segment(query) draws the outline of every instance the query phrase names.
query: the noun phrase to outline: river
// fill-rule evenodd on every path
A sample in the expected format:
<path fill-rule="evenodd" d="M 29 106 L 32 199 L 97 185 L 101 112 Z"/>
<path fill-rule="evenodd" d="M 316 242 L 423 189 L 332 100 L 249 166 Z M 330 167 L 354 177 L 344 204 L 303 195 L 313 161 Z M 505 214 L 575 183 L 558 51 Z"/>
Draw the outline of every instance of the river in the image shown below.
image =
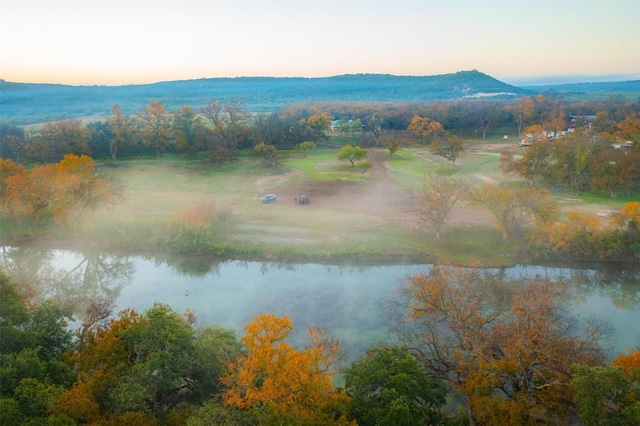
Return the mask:
<path fill-rule="evenodd" d="M 166 303 L 178 312 L 195 311 L 199 325 L 215 324 L 235 329 L 240 336 L 243 328 L 257 314 L 266 313 L 291 316 L 295 330 L 291 339 L 294 344 L 304 345 L 304 330 L 313 325 L 324 327 L 345 343 L 345 351 L 348 360 L 356 360 L 375 342 L 386 338 L 387 317 L 384 303 L 391 298 L 400 281 L 408 277 L 427 271 L 432 265 L 334 265 L 252 262 L 233 260 L 220 261 L 205 257 L 170 257 L 120 256 L 109 254 L 4 247 L 0 267 L 22 285 L 30 286 L 34 294 L 42 298 L 56 299 L 74 306 L 79 318 L 90 301 L 102 301 L 112 304 L 115 312 L 125 308 L 132 308 L 142 312 L 157 302 Z M 573 296 L 570 308 L 581 320 L 594 316 L 607 320 L 613 328 L 611 338 L 615 355 L 640 345 L 640 269 L 607 265 L 593 265 L 590 269 L 571 267 L 519 265 L 502 271 L 507 277 L 540 276 L 554 280 L 563 279 L 570 282 Z"/>

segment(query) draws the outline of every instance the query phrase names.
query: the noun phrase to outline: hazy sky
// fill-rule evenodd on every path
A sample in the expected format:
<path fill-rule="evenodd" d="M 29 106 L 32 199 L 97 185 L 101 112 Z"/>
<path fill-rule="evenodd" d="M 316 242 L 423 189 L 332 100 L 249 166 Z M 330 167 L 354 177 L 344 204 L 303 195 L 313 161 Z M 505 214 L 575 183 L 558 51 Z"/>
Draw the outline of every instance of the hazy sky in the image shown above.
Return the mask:
<path fill-rule="evenodd" d="M 519 83 L 534 77 L 553 75 L 622 75 L 640 79 L 640 0 L 254 0 L 177 0 L 167 1 L 145 0 L 0 0 L 0 77 L 8 81 L 77 84 L 122 84 L 211 77 L 244 76 L 287 76 L 314 77 L 353 73 L 385 73 L 399 75 L 430 75 L 476 69 L 507 82 Z"/>

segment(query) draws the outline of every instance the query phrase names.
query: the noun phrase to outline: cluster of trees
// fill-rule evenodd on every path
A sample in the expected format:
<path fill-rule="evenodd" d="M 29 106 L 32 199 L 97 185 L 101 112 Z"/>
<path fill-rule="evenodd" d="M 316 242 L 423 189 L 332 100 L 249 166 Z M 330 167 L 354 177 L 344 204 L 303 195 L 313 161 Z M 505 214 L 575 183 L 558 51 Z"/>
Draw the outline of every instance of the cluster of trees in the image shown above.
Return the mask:
<path fill-rule="evenodd" d="M 545 222 L 529 231 L 527 238 L 529 249 L 532 255 L 543 258 L 554 256 L 560 256 L 583 260 L 596 259 L 609 261 L 624 260 L 637 261 L 640 257 L 640 202 L 628 202 L 623 207 L 608 223 L 604 223 L 598 216 L 568 210 L 565 220 L 555 222 Z"/>
<path fill-rule="evenodd" d="M 75 336 L 69 329 L 69 313 L 52 303 L 33 304 L 4 273 L 0 273 L 0 330 L 3 340 L 0 355 L 0 422 L 4 425 L 79 425 L 84 424 L 123 425 L 188 425 L 231 424 L 254 425 L 314 425 L 517 424 L 562 423 L 576 415 L 586 424 L 637 424 L 640 420 L 638 389 L 640 378 L 640 349 L 617 357 L 609 364 L 600 343 L 606 335 L 606 326 L 592 321 L 582 331 L 563 307 L 566 289 L 562 283 L 536 279 L 509 280 L 495 273 L 436 265 L 428 273 L 408 279 L 388 306 L 397 314 L 392 329 L 400 345 L 377 345 L 343 370 L 345 388 L 336 388 L 333 383 L 341 358 L 341 343 L 317 326 L 308 329 L 309 345 L 299 350 L 286 342 L 294 326 L 289 318 L 267 314 L 255 316 L 238 340 L 234 331 L 212 325 L 198 327 L 194 312 L 177 313 L 165 304 L 157 304 L 143 313 L 128 309 L 113 317 L 105 307 L 91 304 Z M 444 409 L 453 394 L 463 398 L 468 411 L 459 413 Z"/>
<path fill-rule="evenodd" d="M 505 240 L 517 241 L 524 237 L 531 224 L 541 225 L 555 222 L 558 216 L 558 207 L 551 197 L 551 193 L 547 190 L 534 188 L 514 188 L 504 185 L 489 183 L 477 186 L 473 186 L 465 179 L 455 175 L 456 170 L 450 166 L 446 167 L 441 166 L 425 179 L 421 188 L 414 193 L 414 207 L 419 214 L 419 218 L 427 227 L 433 231 L 436 238 L 440 239 L 442 229 L 448 216 L 457 203 L 462 200 L 487 209 L 493 217 L 497 228 L 501 231 Z"/>
<path fill-rule="evenodd" d="M 450 213 L 457 203 L 462 200 L 485 209 L 490 212 L 498 229 L 502 232 L 503 238 L 528 251 L 531 256 L 539 258 L 562 257 L 581 260 L 596 259 L 607 261 L 634 261 L 640 258 L 640 202 L 627 202 L 621 210 L 607 222 L 593 215 L 569 211 L 564 219 L 560 220 L 560 211 L 549 190 L 529 187 L 513 187 L 488 183 L 474 187 L 466 180 L 455 175 L 455 170 L 449 167 L 441 167 L 425 180 L 422 187 L 414 193 L 414 207 L 420 220 L 426 228 L 432 231 L 436 239 L 440 239 L 443 228 Z"/>
<path fill-rule="evenodd" d="M 85 125 L 80 119 L 46 122 L 38 132 L 26 133 L 23 128 L 4 124 L 0 132 L 2 140 L 0 156 L 18 162 L 48 163 L 58 161 L 66 154 L 89 155 L 93 157 L 115 160 L 121 156 L 148 154 L 160 155 L 165 152 L 181 153 L 191 157 L 203 152 L 212 164 L 233 163 L 241 149 L 251 149 L 261 144 L 274 149 L 292 149 L 302 142 L 309 141 L 314 143 L 323 139 L 333 117 L 323 113 L 308 117 L 288 117 L 276 113 L 251 116 L 244 108 L 241 102 L 228 102 L 223 105 L 217 101 L 208 103 L 196 110 L 187 105 L 169 112 L 161 101 L 152 101 L 134 115 L 124 115 L 118 104 L 113 107 L 113 114 L 104 120 L 92 122 Z"/>
<path fill-rule="evenodd" d="M 464 152 L 466 145 L 466 140 L 445 131 L 441 123 L 426 117 L 416 115 L 411 120 L 406 130 L 415 136 L 421 141 L 428 144 L 431 151 L 435 154 L 443 157 L 450 161 L 455 167 L 455 161 Z"/>
<path fill-rule="evenodd" d="M 460 100 L 419 103 L 329 103 L 297 104 L 291 105 L 282 110 L 288 116 L 309 116 L 321 111 L 344 120 L 360 120 L 363 131 L 372 133 L 382 130 L 406 130 L 415 116 L 428 117 L 433 121 L 440 123 L 445 131 L 463 138 L 484 138 L 492 131 L 511 133 L 509 129 L 517 131 L 520 138 L 526 133 L 525 129 L 532 125 L 540 125 L 544 130 L 560 132 L 572 125 L 592 124 L 596 134 L 608 130 L 613 136 L 624 138 L 615 127 L 629 117 L 636 117 L 639 109 L 638 101 L 627 101 L 616 98 L 605 100 L 599 100 L 572 102 L 558 99 L 552 93 L 548 94 L 526 97 L 511 101 L 493 100 Z M 588 124 L 583 117 L 597 117 Z"/>
<path fill-rule="evenodd" d="M 578 414 L 585 424 L 610 424 L 611 414 L 622 424 L 636 424 L 640 419 L 640 407 L 637 388 L 638 372 L 638 351 L 617 358 L 614 365 L 625 365 L 622 369 L 607 367 L 600 344 L 606 335 L 606 325 L 594 320 L 580 325 L 566 310 L 566 288 L 562 283 L 536 278 L 510 280 L 499 275 L 476 269 L 454 268 L 436 264 L 428 273 L 412 277 L 401 287 L 395 302 L 396 334 L 430 376 L 444 381 L 465 398 L 471 424 L 565 424 L 571 415 Z M 600 374 L 624 380 L 610 382 Z"/>
<path fill-rule="evenodd" d="M 589 131 L 575 131 L 551 143 L 546 140 L 537 141 L 528 146 L 523 154 L 517 159 L 513 151 L 504 151 L 501 156 L 501 167 L 504 172 L 518 174 L 528 186 L 539 187 L 566 188 L 580 194 L 585 191 L 603 193 L 615 198 L 619 194 L 630 195 L 640 188 L 640 145 L 625 147 L 614 145 L 603 135 L 599 135 Z M 640 120 L 637 121 L 638 129 L 640 129 Z"/>
<path fill-rule="evenodd" d="M 111 117 L 85 125 L 79 120 L 61 120 L 47 123 L 37 132 L 25 134 L 22 128 L 4 122 L 0 127 L 0 156 L 20 162 L 27 160 L 42 162 L 58 161 L 67 153 L 86 154 L 96 158 L 116 158 L 120 155 L 160 153 L 166 150 L 192 155 L 198 152 L 207 152 L 212 162 L 233 161 L 238 149 L 251 149 L 260 142 L 278 149 L 291 149 L 303 141 L 319 142 L 323 139 L 332 122 L 338 122 L 338 129 L 343 135 L 361 133 L 363 143 L 376 143 L 379 135 L 385 131 L 405 131 L 408 127 L 418 137 L 428 139 L 439 134 L 448 135 L 434 140 L 448 142 L 442 149 L 449 150 L 448 146 L 460 142 L 452 138 L 484 138 L 491 129 L 506 133 L 510 129 L 517 130 L 521 139 L 529 126 L 536 125 L 546 132 L 565 131 L 572 123 L 578 125 L 589 124 L 598 135 L 605 133 L 616 140 L 637 140 L 639 134 L 637 119 L 638 104 L 615 99 L 606 101 L 572 102 L 561 101 L 551 95 L 539 95 L 514 101 L 459 100 L 422 103 L 319 103 L 290 105 L 275 113 L 249 114 L 240 101 L 229 101 L 222 104 L 218 101 L 210 102 L 200 107 L 183 106 L 169 112 L 162 101 L 154 101 L 144 106 L 134 115 L 124 115 L 120 107 L 115 105 Z M 430 136 L 419 130 L 431 122 Z M 596 117 L 589 123 L 583 122 L 587 116 Z M 423 121 L 427 118 L 429 123 L 416 123 L 417 118 Z"/>

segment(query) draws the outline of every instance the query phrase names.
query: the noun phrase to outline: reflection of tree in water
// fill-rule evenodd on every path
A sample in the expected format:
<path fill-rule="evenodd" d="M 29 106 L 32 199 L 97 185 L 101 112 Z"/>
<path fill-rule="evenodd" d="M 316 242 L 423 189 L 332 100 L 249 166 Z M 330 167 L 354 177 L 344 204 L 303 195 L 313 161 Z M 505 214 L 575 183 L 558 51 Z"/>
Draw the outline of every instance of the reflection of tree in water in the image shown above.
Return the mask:
<path fill-rule="evenodd" d="M 203 255 L 188 255 L 166 254 L 154 254 L 149 256 L 140 255 L 143 259 L 153 261 L 156 266 L 164 264 L 176 270 L 180 274 L 189 277 L 203 277 L 213 272 L 218 272 L 221 264 L 226 261 L 211 256 Z"/>
<path fill-rule="evenodd" d="M 617 269 L 611 268 L 603 268 L 596 270 L 584 270 L 576 269 L 572 271 L 570 282 L 571 282 L 576 290 L 575 296 L 577 300 L 582 301 L 587 297 L 593 294 L 601 295 L 610 299 L 617 308 L 630 310 L 635 309 L 640 309 L 640 269 L 622 268 Z"/>
<path fill-rule="evenodd" d="M 110 310 L 114 302 L 119 296 L 122 286 L 130 282 L 135 268 L 133 262 L 127 257 L 91 251 L 64 252 L 59 250 L 24 247 L 3 247 L 0 265 L 13 280 L 29 294 L 30 298 L 37 302 L 47 299 L 57 301 L 62 305 L 73 309 L 76 319 L 86 322 L 88 316 L 94 316 L 97 309 L 101 311 Z"/>

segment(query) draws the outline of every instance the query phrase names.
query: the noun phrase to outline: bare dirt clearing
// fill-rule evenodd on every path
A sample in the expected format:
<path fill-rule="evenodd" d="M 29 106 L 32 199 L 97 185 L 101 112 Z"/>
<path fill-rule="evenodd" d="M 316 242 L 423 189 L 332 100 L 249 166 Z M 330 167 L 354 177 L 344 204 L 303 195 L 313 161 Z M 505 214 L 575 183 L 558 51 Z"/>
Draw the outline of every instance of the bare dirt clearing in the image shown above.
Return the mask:
<path fill-rule="evenodd" d="M 413 195 L 399 186 L 388 174 L 387 154 L 383 151 L 369 150 L 369 160 L 374 166 L 364 174 L 361 181 L 318 181 L 298 183 L 291 183 L 292 175 L 287 175 L 258 179 L 256 186 L 263 193 L 275 193 L 278 198 L 277 202 L 257 207 L 274 211 L 285 209 L 297 209 L 308 218 L 307 224 L 284 227 L 253 224 L 239 226 L 235 240 L 271 243 L 301 245 L 329 242 L 344 238 L 343 232 L 321 237 L 321 233 L 310 232 L 305 226 L 316 228 L 323 226 L 323 217 L 318 212 L 359 215 L 369 224 L 398 227 L 414 231 L 420 228 L 418 217 L 413 208 Z M 447 224 L 456 226 L 492 225 L 492 219 L 486 212 L 461 204 L 452 211 Z M 295 200 L 304 195 L 310 199 L 310 205 L 298 205 Z"/>

